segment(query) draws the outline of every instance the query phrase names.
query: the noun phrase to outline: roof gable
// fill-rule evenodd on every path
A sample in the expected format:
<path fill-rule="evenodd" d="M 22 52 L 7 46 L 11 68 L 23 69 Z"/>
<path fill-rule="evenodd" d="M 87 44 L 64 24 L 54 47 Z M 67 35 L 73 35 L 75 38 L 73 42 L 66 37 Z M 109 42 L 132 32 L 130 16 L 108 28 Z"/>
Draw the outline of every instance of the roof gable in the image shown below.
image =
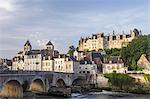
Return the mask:
<path fill-rule="evenodd" d="M 53 45 L 50 40 L 46 45 Z"/>

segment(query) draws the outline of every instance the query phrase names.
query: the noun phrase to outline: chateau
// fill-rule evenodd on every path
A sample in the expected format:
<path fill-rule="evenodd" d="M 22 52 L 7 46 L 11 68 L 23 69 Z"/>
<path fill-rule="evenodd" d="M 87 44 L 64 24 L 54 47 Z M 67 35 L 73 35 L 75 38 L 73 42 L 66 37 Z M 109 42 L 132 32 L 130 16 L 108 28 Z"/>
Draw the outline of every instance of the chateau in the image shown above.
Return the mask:
<path fill-rule="evenodd" d="M 102 49 L 110 48 L 108 49 L 115 48 L 119 48 L 126 47 L 128 44 L 130 42 L 136 37 L 140 35 L 141 33 L 141 31 L 139 31 L 136 29 L 135 28 L 132 32 L 131 30 L 129 34 L 122 33 L 124 34 L 116 34 L 116 36 L 113 30 L 113 33 L 111 35 L 105 36 L 104 33 L 100 33 L 94 34 L 90 37 L 82 38 L 81 36 L 81 40 L 80 38 L 78 45 L 78 50 L 81 51 L 94 51 L 92 50 L 98 51 Z"/>

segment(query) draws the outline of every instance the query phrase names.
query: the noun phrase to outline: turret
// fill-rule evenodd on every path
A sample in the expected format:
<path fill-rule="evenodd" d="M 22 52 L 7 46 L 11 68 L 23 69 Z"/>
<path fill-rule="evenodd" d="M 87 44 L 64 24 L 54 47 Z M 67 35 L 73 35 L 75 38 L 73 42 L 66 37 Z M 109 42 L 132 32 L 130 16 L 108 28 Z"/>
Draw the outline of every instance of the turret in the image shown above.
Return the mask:
<path fill-rule="evenodd" d="M 28 39 L 24 45 L 24 51 L 28 51 L 32 50 L 32 47 L 29 41 Z"/>
<path fill-rule="evenodd" d="M 141 33 L 138 31 L 139 30 L 135 28 L 133 31 L 134 32 L 134 36 L 137 36 Z M 133 35 L 133 34 L 132 33 L 132 35 Z"/>

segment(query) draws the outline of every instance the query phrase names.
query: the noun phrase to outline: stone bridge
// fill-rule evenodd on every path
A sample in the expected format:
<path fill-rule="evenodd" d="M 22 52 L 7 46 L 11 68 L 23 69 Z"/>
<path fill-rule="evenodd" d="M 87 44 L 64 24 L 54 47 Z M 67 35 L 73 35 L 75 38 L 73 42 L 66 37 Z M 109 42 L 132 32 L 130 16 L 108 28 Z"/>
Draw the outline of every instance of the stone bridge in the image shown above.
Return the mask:
<path fill-rule="evenodd" d="M 55 88 L 71 88 L 73 86 L 84 86 L 84 84 L 88 84 L 87 77 L 87 76 L 83 74 L 73 73 L 64 73 L 52 72 L 34 71 L 1 71 L 0 74 L 0 95 L 6 96 L 11 95 L 10 97 L 13 96 L 19 96 L 15 94 L 21 93 L 18 95 L 22 96 L 23 95 L 23 91 L 37 91 L 35 92 L 45 93 L 49 92 L 50 89 Z"/>

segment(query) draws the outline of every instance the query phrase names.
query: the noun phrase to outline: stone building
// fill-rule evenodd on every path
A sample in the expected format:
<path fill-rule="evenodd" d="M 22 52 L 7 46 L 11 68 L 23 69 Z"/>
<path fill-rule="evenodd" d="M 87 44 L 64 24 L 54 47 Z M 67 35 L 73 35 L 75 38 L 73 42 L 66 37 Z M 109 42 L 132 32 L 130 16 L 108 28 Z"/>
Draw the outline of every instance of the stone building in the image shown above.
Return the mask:
<path fill-rule="evenodd" d="M 51 57 L 50 59 L 50 55 L 48 58 L 43 57 L 42 64 L 42 71 L 54 71 L 54 61 Z"/>
<path fill-rule="evenodd" d="M 112 34 L 108 36 L 104 36 L 104 33 L 100 33 L 94 34 L 90 37 L 84 38 L 80 37 L 82 38 L 79 40 L 78 46 L 78 50 L 81 51 L 94 51 L 92 50 L 98 51 L 102 49 L 106 49 L 107 48 L 111 49 L 112 48 L 119 48 L 126 47 L 128 44 L 130 42 L 136 37 L 140 35 L 141 31 L 139 31 L 136 29 L 135 28 L 132 32 L 131 30 L 129 34 L 122 33 L 124 34 L 116 34 L 115 36 L 114 30 Z"/>
<path fill-rule="evenodd" d="M 80 37 L 82 38 L 79 40 L 78 46 L 78 50 L 81 51 L 87 51 L 85 50 L 90 51 L 94 50 L 98 51 L 100 49 L 104 49 L 104 39 L 105 41 L 104 37 L 104 33 L 96 33 L 98 34 L 93 34 L 92 37 L 84 38 Z"/>
<path fill-rule="evenodd" d="M 46 44 L 46 48 L 44 49 L 32 49 L 32 47 L 28 39 L 27 41 L 24 45 L 24 46 L 23 50 L 18 52 L 14 58 L 13 56 L 13 70 L 33 70 L 35 71 L 48 70 L 48 71 L 52 69 L 47 69 L 47 65 L 43 65 L 44 63 L 47 64 L 44 62 L 48 62 L 45 60 L 49 59 L 50 60 L 54 57 L 58 57 L 59 52 L 55 50 L 54 51 L 54 47 L 53 45 L 50 41 Z"/>
<path fill-rule="evenodd" d="M 84 60 L 80 61 L 80 64 L 77 70 L 77 73 L 88 74 L 97 74 L 97 65 L 92 61 L 87 61 Z"/>
<path fill-rule="evenodd" d="M 105 59 L 104 60 L 103 67 L 102 65 L 103 69 L 103 73 L 105 74 L 106 73 L 114 73 L 112 72 L 121 73 L 126 73 L 128 69 L 127 70 L 127 66 L 126 68 L 122 60 L 119 56 L 112 56 L 112 57 Z"/>
<path fill-rule="evenodd" d="M 60 54 L 58 58 L 54 58 L 54 71 L 57 72 L 63 72 L 70 73 L 74 73 L 79 65 L 79 62 L 77 61 L 76 60 L 74 57 L 68 56 L 64 54 Z"/>
<path fill-rule="evenodd" d="M 75 50 L 73 54 L 74 58 L 77 60 L 81 60 L 86 56 L 85 52 L 81 51 L 79 51 Z"/>
<path fill-rule="evenodd" d="M 9 70 L 7 69 L 11 70 L 12 68 L 12 61 L 6 58 L 0 58 L 0 70 Z"/>
<path fill-rule="evenodd" d="M 144 71 L 148 71 L 150 74 L 149 69 L 150 71 L 150 56 L 148 56 L 144 54 L 142 54 L 140 58 L 137 63 L 137 64 L 139 67 L 144 69 Z"/>
<path fill-rule="evenodd" d="M 24 68 L 24 56 L 25 52 L 24 51 L 20 51 L 16 54 L 17 55 L 13 57 L 12 62 L 12 70 L 19 70 L 17 69 L 23 70 Z"/>

